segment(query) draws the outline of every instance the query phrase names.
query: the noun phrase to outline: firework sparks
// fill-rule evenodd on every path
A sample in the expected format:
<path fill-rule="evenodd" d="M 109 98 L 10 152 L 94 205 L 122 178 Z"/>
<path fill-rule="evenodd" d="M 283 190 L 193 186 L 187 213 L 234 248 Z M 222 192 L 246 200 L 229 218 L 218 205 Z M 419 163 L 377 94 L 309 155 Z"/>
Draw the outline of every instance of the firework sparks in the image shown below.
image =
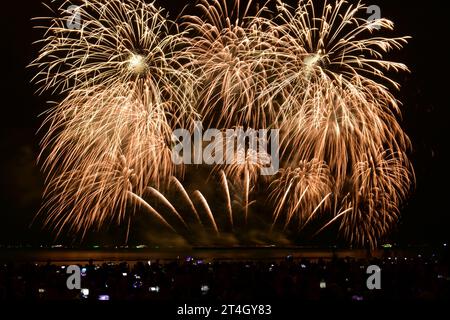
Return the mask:
<path fill-rule="evenodd" d="M 270 125 L 275 117 L 275 108 L 274 101 L 267 96 L 270 76 L 272 72 L 274 60 L 271 54 L 273 48 L 266 40 L 267 34 L 265 30 L 266 22 L 261 16 L 266 9 L 263 7 L 250 17 L 249 11 L 253 1 L 248 1 L 246 7 L 242 7 L 239 0 L 233 1 L 230 7 L 225 0 L 214 1 L 200 0 L 197 6 L 203 15 L 198 16 L 183 16 L 183 24 L 192 36 L 183 38 L 187 45 L 186 54 L 190 56 L 189 68 L 197 77 L 195 89 L 199 111 L 211 126 L 225 128 L 247 125 L 254 128 L 264 128 Z"/>
<path fill-rule="evenodd" d="M 275 224 L 284 208 L 287 207 L 284 228 L 286 228 L 291 221 L 296 215 L 300 226 L 322 206 L 325 208 L 329 207 L 329 201 L 327 201 L 332 191 L 332 186 L 329 169 L 325 163 L 314 159 L 312 162 L 301 161 L 295 169 L 288 168 L 280 172 L 280 177 L 272 183 L 275 188 L 272 192 L 272 196 L 278 204 L 274 213 L 274 220 L 273 224 Z"/>
<path fill-rule="evenodd" d="M 400 110 L 397 101 L 386 84 L 398 90 L 399 85 L 388 76 L 386 71 L 409 71 L 404 64 L 383 60 L 384 53 L 392 49 L 399 49 L 406 43 L 407 37 L 387 38 L 372 35 L 374 22 L 361 15 L 366 10 L 363 4 L 351 5 L 342 0 L 331 3 L 325 2 L 320 15 L 311 0 L 304 0 L 294 9 L 278 1 L 279 23 L 272 26 L 278 31 L 279 39 L 272 40 L 277 46 L 277 58 L 284 62 L 278 78 L 272 83 L 274 92 L 283 96 L 279 117 L 281 131 L 282 157 L 287 167 L 286 176 L 276 180 L 278 205 L 274 215 L 276 222 L 282 207 L 287 206 L 287 224 L 294 213 L 301 214 L 309 223 L 315 205 L 322 203 L 325 207 L 330 200 L 335 203 L 334 216 L 326 226 L 341 218 L 344 236 L 352 243 L 374 247 L 383 234 L 396 220 L 400 204 L 409 190 L 411 169 L 405 153 L 411 144 L 397 120 Z M 324 178 L 311 183 L 294 183 L 289 177 L 292 164 L 313 160 L 327 165 L 329 181 Z M 382 29 L 393 30 L 393 23 L 386 19 L 379 19 L 376 23 Z M 386 149 L 396 156 L 396 160 L 380 161 L 386 154 L 379 151 Z M 302 186 L 295 193 L 296 198 L 293 202 L 288 197 L 296 186 Z M 309 195 L 316 195 L 315 199 L 303 201 Z M 308 208 L 301 208 L 303 202 L 310 204 Z M 332 194 L 332 198 L 321 202 L 326 196 Z M 348 188 L 355 192 L 348 196 Z M 310 188 L 322 191 L 316 194 Z M 318 175 L 308 175 L 309 179 Z"/>
<path fill-rule="evenodd" d="M 108 221 L 120 223 L 126 219 L 127 205 L 130 191 L 141 197 L 147 187 L 153 185 L 157 186 L 173 172 L 170 144 L 173 126 L 189 126 L 190 117 L 195 115 L 191 112 L 189 83 L 192 83 L 192 76 L 179 67 L 175 49 L 179 36 L 169 34 L 170 22 L 163 17 L 162 10 L 140 0 L 115 0 L 111 1 L 92 0 L 84 1 L 77 11 L 83 24 L 80 29 L 65 28 L 65 18 L 53 18 L 43 41 L 44 45 L 38 58 L 31 64 L 39 69 L 36 79 L 42 90 L 52 89 L 68 95 L 47 113 L 44 123 L 47 133 L 42 142 L 42 150 L 46 157 L 42 165 L 47 174 L 48 186 L 46 194 L 47 203 L 44 208 L 48 215 L 46 221 L 53 221 L 59 230 L 68 225 L 75 232 L 83 231 L 92 226 L 98 227 Z"/>
<path fill-rule="evenodd" d="M 84 0 L 77 10 L 82 26 L 76 29 L 66 28 L 67 17 L 51 18 L 39 55 L 32 65 L 38 70 L 35 79 L 42 91 L 52 91 L 64 96 L 47 114 L 43 126 L 47 131 L 42 142 L 42 164 L 47 176 L 45 222 L 84 235 L 88 228 L 111 222 L 131 222 L 127 210 L 130 204 L 144 208 L 173 231 L 192 230 L 186 214 L 173 204 L 160 188 L 163 182 L 170 180 L 200 227 L 211 226 L 217 237 L 226 229 L 222 220 L 214 215 L 214 207 L 198 189 L 191 196 L 174 174 L 170 144 L 173 128 L 191 128 L 199 116 L 211 126 L 222 130 L 234 127 L 263 129 L 280 127 L 282 171 L 272 180 L 270 202 L 274 210 L 269 226 L 283 220 L 283 231 L 298 220 L 296 230 L 300 231 L 315 218 L 331 216 L 317 233 L 340 220 L 340 231 L 350 243 L 373 247 L 392 227 L 414 181 L 413 171 L 406 154 L 411 143 L 399 124 L 400 106 L 391 91 L 400 85 L 390 78 L 389 72 L 409 71 L 404 64 L 385 60 L 385 52 L 403 47 L 408 37 L 388 38 L 374 35 L 374 21 L 367 21 L 365 6 L 348 4 L 343 0 L 323 4 L 322 10 L 315 8 L 312 0 L 301 0 L 295 9 L 278 0 L 274 18 L 263 17 L 269 11 L 265 5 L 251 14 L 252 0 L 244 6 L 237 0 L 228 5 L 226 0 L 198 0 L 199 16 L 185 15 L 181 17 L 182 33 L 176 23 L 165 18 L 163 10 L 141 0 Z M 260 170 L 268 161 L 268 155 L 251 150 L 233 152 L 236 157 L 231 164 L 216 166 L 211 172 L 219 171 L 219 183 L 224 192 L 227 224 L 234 228 L 237 218 L 232 205 L 234 197 L 240 200 L 246 224 L 255 186 L 266 184 L 268 179 L 260 179 Z M 143 197 L 146 192 L 171 212 L 169 217 L 149 205 Z M 393 30 L 393 23 L 385 18 L 375 21 L 380 29 Z M 230 187 L 237 188 L 239 194 L 232 194 Z M 66 2 L 58 11 L 64 14 Z"/>
<path fill-rule="evenodd" d="M 252 188 L 256 183 L 260 174 L 261 169 L 266 164 L 270 162 L 270 157 L 265 151 L 258 152 L 253 149 L 246 150 L 237 150 L 231 164 L 226 165 L 221 172 L 223 174 L 236 184 L 239 184 L 244 192 L 243 202 L 245 222 L 248 222 L 248 214 L 250 203 L 249 199 Z"/>
<path fill-rule="evenodd" d="M 402 202 L 406 197 L 414 178 L 411 170 L 409 162 L 405 162 L 405 157 L 390 150 L 386 150 L 373 156 L 368 154 L 359 162 L 355 164 L 354 172 L 352 178 L 352 191 L 349 197 L 344 198 L 343 208 L 350 208 L 351 210 L 342 217 L 340 228 L 345 236 L 353 243 L 364 245 L 368 243 L 373 248 L 379 239 L 383 238 L 392 227 L 398 218 L 399 212 L 398 204 Z"/>

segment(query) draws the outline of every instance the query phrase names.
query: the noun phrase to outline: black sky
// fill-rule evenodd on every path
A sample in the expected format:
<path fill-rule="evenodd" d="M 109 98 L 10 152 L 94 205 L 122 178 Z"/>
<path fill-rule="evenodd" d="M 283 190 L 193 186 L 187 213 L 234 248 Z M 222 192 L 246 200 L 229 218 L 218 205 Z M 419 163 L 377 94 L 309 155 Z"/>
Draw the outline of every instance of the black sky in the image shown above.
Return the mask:
<path fill-rule="evenodd" d="M 422 1 L 416 4 L 406 0 L 366 1 L 380 6 L 382 16 L 394 20 L 396 27 L 395 35 L 409 35 L 413 37 L 405 49 L 390 56 L 394 60 L 405 62 L 411 68 L 411 74 L 403 75 L 398 78 L 403 88 L 395 95 L 404 103 L 402 124 L 413 143 L 411 155 L 417 178 L 416 188 L 402 212 L 402 218 L 392 238 L 402 243 L 433 243 L 447 240 L 450 220 L 448 207 L 450 202 L 449 158 L 447 150 L 450 145 L 449 123 L 449 53 L 448 49 L 449 25 L 448 12 L 439 0 Z M 29 227 L 31 220 L 39 208 L 43 186 L 43 179 L 36 164 L 39 136 L 35 134 L 42 120 L 37 115 L 45 110 L 47 97 L 40 97 L 34 94 L 35 87 L 29 83 L 34 71 L 25 67 L 37 53 L 38 47 L 31 43 L 39 39 L 40 33 L 33 29 L 32 17 L 49 15 L 40 1 L 16 0 L 2 2 L 0 24 L 1 62 L 1 112 L 0 168 L 1 172 L 0 225 L 0 244 L 21 243 L 39 244 L 50 240 L 52 236 L 38 225 Z M 178 0 L 159 3 L 175 14 L 189 0 Z"/>

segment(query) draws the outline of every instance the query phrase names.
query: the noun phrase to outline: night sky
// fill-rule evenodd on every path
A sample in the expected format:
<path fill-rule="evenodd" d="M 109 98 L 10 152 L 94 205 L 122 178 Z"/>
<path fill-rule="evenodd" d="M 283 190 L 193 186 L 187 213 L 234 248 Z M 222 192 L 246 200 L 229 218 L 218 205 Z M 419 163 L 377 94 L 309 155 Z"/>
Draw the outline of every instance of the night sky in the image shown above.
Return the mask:
<path fill-rule="evenodd" d="M 392 239 L 402 244 L 431 244 L 448 240 L 450 190 L 448 146 L 450 146 L 448 88 L 449 66 L 448 41 L 449 35 L 448 12 L 438 0 L 422 1 L 418 6 L 406 0 L 367 1 L 380 6 L 382 16 L 394 20 L 396 29 L 393 35 L 399 36 L 408 35 L 413 37 L 402 51 L 397 51 L 389 55 L 390 59 L 406 63 L 411 68 L 411 74 L 402 74 L 397 77 L 402 86 L 401 91 L 395 94 L 403 104 L 403 127 L 413 142 L 413 149 L 410 155 L 414 165 L 417 181 L 415 189 L 402 211 L 402 216 L 397 228 L 392 235 Z M 41 33 L 33 28 L 36 22 L 30 21 L 32 17 L 49 15 L 48 10 L 37 0 L 16 0 L 2 2 L 1 11 L 1 87 L 1 116 L 2 120 L 0 150 L 1 186 L 0 215 L 0 244 L 38 244 L 50 241 L 54 236 L 38 224 L 29 225 L 40 206 L 43 187 L 43 178 L 36 164 L 41 134 L 36 133 L 43 119 L 37 116 L 46 109 L 46 101 L 57 97 L 39 96 L 33 92 L 38 88 L 30 83 L 34 70 L 25 67 L 37 54 L 39 47 L 31 43 L 39 39 Z M 188 0 L 159 2 L 174 15 Z M 105 240 L 112 236 L 101 235 Z"/>

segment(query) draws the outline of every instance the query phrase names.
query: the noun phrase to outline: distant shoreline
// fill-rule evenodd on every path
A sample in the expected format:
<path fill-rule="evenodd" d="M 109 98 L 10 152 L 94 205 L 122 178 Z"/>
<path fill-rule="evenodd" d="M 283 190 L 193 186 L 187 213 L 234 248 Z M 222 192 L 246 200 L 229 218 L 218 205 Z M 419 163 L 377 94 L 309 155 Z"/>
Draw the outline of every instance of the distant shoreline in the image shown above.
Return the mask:
<path fill-rule="evenodd" d="M 280 260 L 290 256 L 294 259 L 330 259 L 334 257 L 363 259 L 368 257 L 368 252 L 364 249 L 353 249 L 298 247 L 196 247 L 192 248 L 144 248 L 140 249 L 132 248 L 108 248 L 86 249 L 46 248 L 35 249 L 31 248 L 0 248 L 0 262 L 5 263 L 9 262 L 20 263 L 36 263 L 40 264 L 50 262 L 55 264 L 74 263 L 86 263 L 91 260 L 96 263 L 113 262 L 124 262 L 135 263 L 139 261 L 160 260 L 183 260 L 190 257 L 206 261 L 235 260 Z M 439 251 L 428 248 L 416 248 L 402 249 L 391 248 L 387 249 L 381 249 L 371 252 L 371 256 L 377 258 L 388 256 L 395 258 L 411 258 L 420 256 L 431 257 Z"/>

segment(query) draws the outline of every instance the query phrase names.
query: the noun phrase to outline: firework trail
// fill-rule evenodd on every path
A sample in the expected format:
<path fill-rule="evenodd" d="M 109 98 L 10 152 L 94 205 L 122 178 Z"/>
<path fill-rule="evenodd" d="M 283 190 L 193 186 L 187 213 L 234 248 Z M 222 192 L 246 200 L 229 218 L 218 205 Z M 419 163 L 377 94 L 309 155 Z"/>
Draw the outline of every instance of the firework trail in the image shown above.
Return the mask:
<path fill-rule="evenodd" d="M 164 225 L 174 232 L 176 232 L 172 225 L 167 222 L 158 211 L 157 211 L 151 206 L 143 199 L 137 195 L 131 192 L 129 194 L 130 199 L 136 203 L 138 205 L 143 207 L 154 216 Z"/>
<path fill-rule="evenodd" d="M 251 148 L 247 150 L 238 150 L 234 154 L 233 161 L 229 164 L 222 166 L 221 172 L 232 181 L 236 184 L 240 185 L 244 193 L 243 202 L 245 222 L 247 223 L 248 219 L 248 211 L 251 204 L 249 199 L 253 186 L 255 186 L 260 176 L 261 169 L 268 163 L 270 163 L 270 157 L 265 151 L 258 152 Z"/>
<path fill-rule="evenodd" d="M 171 187 L 173 191 L 178 191 L 168 196 L 153 192 L 148 194 L 149 197 L 144 200 L 133 195 L 134 199 L 164 226 L 169 226 L 171 231 L 184 236 L 187 241 L 192 245 L 231 244 L 241 243 L 240 240 L 249 243 L 260 243 L 259 234 L 252 234 L 252 231 L 259 231 L 272 241 L 276 242 L 280 240 L 280 235 L 269 230 L 269 224 L 265 224 L 260 227 L 248 226 L 244 219 L 236 219 L 233 217 L 243 217 L 245 208 L 240 197 L 240 187 L 235 187 L 228 180 L 224 171 L 219 171 L 217 177 L 218 192 L 224 195 L 223 199 L 214 198 L 214 202 L 210 202 L 206 196 L 199 190 L 188 192 L 179 180 L 175 177 L 171 177 Z M 188 230 L 177 221 L 172 219 L 174 210 L 185 216 L 194 215 L 198 217 L 198 221 L 193 222 L 185 221 L 188 225 Z M 148 201 L 156 200 L 155 206 L 149 206 Z M 246 232 L 242 233 L 237 232 L 241 228 L 245 228 Z M 178 201 L 180 193 L 182 202 Z M 166 211 L 165 208 L 174 208 Z M 226 205 L 223 206 L 222 199 Z M 171 201 L 176 199 L 176 203 Z"/>
<path fill-rule="evenodd" d="M 231 228 L 233 229 L 234 225 L 233 214 L 233 212 L 231 204 L 231 200 L 228 183 L 226 175 L 222 170 L 220 173 L 220 174 L 222 181 L 222 185 L 224 189 L 226 197 L 227 206 L 228 214 L 230 221 Z"/>
<path fill-rule="evenodd" d="M 203 195 L 200 191 L 196 190 L 194 193 L 194 196 L 199 199 L 202 205 L 205 210 L 210 221 L 214 229 L 216 234 L 219 235 L 219 230 L 216 221 L 209 205 L 207 201 Z"/>
<path fill-rule="evenodd" d="M 164 225 L 169 226 L 171 230 L 182 235 L 188 228 L 190 234 L 185 237 L 191 239 L 192 243 L 197 244 L 207 234 L 210 227 L 213 229 L 216 237 L 221 237 L 222 231 L 226 229 L 226 224 L 221 225 L 213 211 L 211 205 L 205 197 L 199 190 L 195 190 L 191 197 L 181 183 L 177 178 L 172 176 L 170 179 L 174 188 L 181 193 L 184 201 L 187 206 L 180 206 L 182 212 L 187 210 L 194 214 L 197 218 L 199 228 L 195 228 L 194 224 L 188 226 L 179 212 L 167 197 L 153 188 L 148 189 L 150 197 L 156 200 L 165 207 L 169 208 L 171 213 L 175 215 L 185 228 L 176 227 L 181 224 L 170 224 L 163 210 L 158 210 L 149 205 L 145 200 L 133 194 L 133 198 L 143 207 L 160 221 Z M 222 184 L 223 190 L 227 196 L 227 204 L 228 216 L 231 221 L 231 227 L 233 227 L 233 210 L 231 204 L 231 194 L 223 171 L 219 173 L 224 180 Z M 205 214 L 200 215 L 199 212 L 204 212 Z M 197 207 L 194 203 L 198 203 Z"/>
<path fill-rule="evenodd" d="M 181 193 L 184 199 L 185 199 L 189 206 L 192 211 L 195 215 L 199 224 L 201 224 L 201 220 L 197 210 L 196 209 L 193 203 L 186 190 L 179 180 L 175 177 L 171 176 L 171 181 L 175 186 Z"/>
<path fill-rule="evenodd" d="M 175 208 L 169 201 L 166 197 L 157 190 L 152 187 L 148 187 L 147 189 L 153 196 L 157 198 L 169 208 L 170 208 L 171 211 L 183 225 L 184 227 L 188 228 L 188 226 L 185 221 Z"/>

